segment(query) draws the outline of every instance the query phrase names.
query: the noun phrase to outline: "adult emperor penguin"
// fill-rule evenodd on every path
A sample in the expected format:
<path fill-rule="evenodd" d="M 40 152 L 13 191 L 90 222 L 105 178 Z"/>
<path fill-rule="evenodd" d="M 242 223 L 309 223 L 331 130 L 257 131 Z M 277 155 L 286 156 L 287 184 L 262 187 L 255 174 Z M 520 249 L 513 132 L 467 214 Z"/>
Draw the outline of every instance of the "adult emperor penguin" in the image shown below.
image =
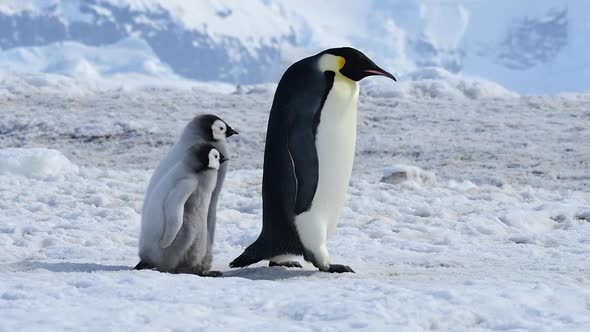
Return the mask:
<path fill-rule="evenodd" d="M 142 262 L 156 268 L 161 272 L 184 273 L 192 273 L 204 276 L 220 276 L 222 272 L 214 271 L 209 271 L 211 264 L 209 249 L 208 223 L 207 218 L 211 197 L 217 181 L 218 170 L 226 159 L 212 144 L 206 143 L 192 146 L 188 148 L 177 163 L 170 168 L 156 184 L 151 195 L 146 197 L 144 213 L 142 219 L 139 253 Z"/>
<path fill-rule="evenodd" d="M 194 117 L 184 128 L 178 140 L 160 162 L 152 175 L 146 191 L 144 202 L 148 201 L 153 192 L 155 187 L 162 178 L 182 157 L 187 149 L 194 145 L 206 142 L 210 143 L 223 155 L 228 156 L 229 154 L 226 138 L 239 133 L 215 114 L 203 114 Z M 216 222 L 216 212 L 218 199 L 222 188 L 227 171 L 228 163 L 222 163 L 217 174 L 217 183 L 212 195 L 207 217 L 209 238 L 208 242 L 211 246 L 213 242 Z M 140 261 L 135 267 L 135 269 L 155 268 L 146 262 Z M 142 215 L 146 213 L 147 206 L 144 204 L 142 211 Z M 208 249 L 210 256 L 211 247 Z"/>
<path fill-rule="evenodd" d="M 274 97 L 267 129 L 262 190 L 263 198 L 263 227 L 258 239 L 245 250 L 243 254 L 230 263 L 230 267 L 242 267 L 264 260 L 269 260 L 271 266 L 302 267 L 299 263 L 286 260 L 291 255 L 301 255 L 321 271 L 330 272 L 354 272 L 349 266 L 331 263 L 326 243 L 328 234 L 335 229 L 344 202 L 351 174 L 355 151 L 357 112 L 359 89 L 358 81 L 368 76 L 379 75 L 396 80 L 394 76 L 379 67 L 365 55 L 356 49 L 345 47 L 326 50 L 318 54 L 299 61 L 287 69 L 279 83 Z"/>

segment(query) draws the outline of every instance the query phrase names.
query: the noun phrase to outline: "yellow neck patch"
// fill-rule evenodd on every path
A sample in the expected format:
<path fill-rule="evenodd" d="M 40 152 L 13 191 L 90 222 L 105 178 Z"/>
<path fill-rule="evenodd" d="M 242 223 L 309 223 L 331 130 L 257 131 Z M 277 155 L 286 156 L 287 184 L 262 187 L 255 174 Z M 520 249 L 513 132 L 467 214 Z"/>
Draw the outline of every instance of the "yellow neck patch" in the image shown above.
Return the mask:
<path fill-rule="evenodd" d="M 319 67 L 322 72 L 327 71 L 333 71 L 338 74 L 340 74 L 339 70 L 344 67 L 345 63 L 345 59 L 343 57 L 337 56 L 330 54 L 325 54 L 320 57 L 319 62 Z"/>

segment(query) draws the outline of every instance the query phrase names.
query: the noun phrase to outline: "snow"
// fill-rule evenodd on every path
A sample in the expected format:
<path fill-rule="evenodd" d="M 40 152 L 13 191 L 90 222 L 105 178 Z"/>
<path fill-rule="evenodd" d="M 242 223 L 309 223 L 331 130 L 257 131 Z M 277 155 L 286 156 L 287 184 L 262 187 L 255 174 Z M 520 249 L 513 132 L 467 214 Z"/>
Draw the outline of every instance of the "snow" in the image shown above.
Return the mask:
<path fill-rule="evenodd" d="M 590 210 L 586 210 L 579 213 L 575 216 L 577 219 L 581 219 L 583 220 L 590 221 Z"/>
<path fill-rule="evenodd" d="M 522 2 L 443 1 L 255 1 L 67 0 L 0 0 L 0 45 L 0 281 L 0 331 L 25 330 L 233 330 L 336 331 L 356 329 L 370 331 L 465 330 L 490 331 L 586 331 L 590 325 L 590 173 L 590 93 L 526 96 L 533 93 L 588 90 L 588 4 L 577 0 Z M 358 273 L 339 275 L 321 274 L 307 262 L 302 269 L 268 268 L 264 263 L 233 271 L 226 266 L 260 233 L 262 163 L 267 118 L 279 74 L 289 63 L 329 47 L 345 45 L 359 48 L 399 79 L 398 84 L 379 77 L 362 81 L 357 149 L 352 179 L 340 222 L 328 245 L 334 263 L 349 264 Z M 232 150 L 230 169 L 220 201 L 213 268 L 224 272 L 225 278 L 212 279 L 135 270 L 143 195 L 152 171 L 184 126 L 195 114 L 216 112 L 241 134 L 229 139 Z M 254 76 L 252 85 L 192 81 L 180 76 L 237 83 Z"/>
<path fill-rule="evenodd" d="M 13 175 L 36 178 L 44 178 L 61 176 L 78 173 L 78 167 L 70 162 L 61 152 L 53 149 L 39 148 L 30 149 L 10 148 L 5 149 L 0 149 L 0 174 L 5 175 Z"/>
<path fill-rule="evenodd" d="M 136 12 L 167 13 L 189 30 L 197 31 L 208 34 L 216 44 L 222 42 L 224 38 L 230 36 L 243 42 L 244 46 L 251 52 L 258 48 L 274 42 L 282 37 L 293 33 L 294 26 L 285 23 L 285 11 L 279 3 L 259 0 L 242 4 L 231 1 L 219 0 L 202 0 L 194 1 L 172 0 L 104 0 L 89 2 L 91 6 L 112 19 L 113 17 L 109 9 L 105 9 L 104 5 L 113 5 L 120 8 L 127 8 Z M 11 14 L 17 14 L 27 11 L 34 14 L 50 13 L 58 16 L 68 23 L 77 22 L 93 22 L 93 16 L 81 11 L 81 6 L 85 5 L 83 1 L 75 0 L 60 1 L 56 0 L 7 0 L 0 4 L 0 12 Z M 146 23 L 158 26 L 158 21 L 147 20 Z M 263 17 L 266 19 L 252 19 L 256 17 Z"/>
<path fill-rule="evenodd" d="M 223 93 L 231 93 L 236 91 L 236 86 L 227 83 L 213 82 L 208 83 L 171 78 L 167 79 L 161 77 L 136 73 L 119 74 L 93 77 L 83 81 L 78 77 L 76 78 L 59 74 L 28 73 L 18 72 L 7 72 L 5 76 L 0 77 L 0 96 L 9 99 L 20 96 L 27 96 L 39 94 L 56 94 L 62 97 L 69 96 L 77 97 L 94 95 L 100 91 L 107 91 L 120 94 L 140 88 L 145 89 L 156 88 L 167 89 L 190 90 Z M 267 90 L 262 90 L 256 86 L 248 86 L 247 93 L 261 93 Z"/>
<path fill-rule="evenodd" d="M 509 91 L 496 83 L 480 78 L 454 74 L 440 68 L 432 67 L 415 70 L 400 77 L 398 84 L 383 84 L 383 80 L 373 80 L 362 83 L 364 88 L 363 93 L 369 95 L 377 97 L 402 97 L 400 96 L 419 98 L 441 98 L 460 99 L 465 98 L 470 99 L 503 98 L 517 97 L 517 93 Z"/>
<path fill-rule="evenodd" d="M 162 64 L 146 42 L 141 39 L 133 38 L 127 38 L 117 43 L 101 47 L 88 46 L 74 42 L 66 42 L 39 47 L 20 47 L 0 52 L 0 71 L 11 71 L 21 73 L 46 73 L 60 75 L 78 79 L 82 81 L 89 80 L 96 80 L 104 77 L 116 79 L 122 76 L 131 74 L 142 75 L 159 79 L 180 80 L 180 77 L 173 73 L 167 65 Z"/>
<path fill-rule="evenodd" d="M 298 1 L 288 8 L 297 13 L 306 29 L 313 32 L 304 35 L 302 46 L 315 51 L 336 44 L 349 44 L 361 49 L 390 71 L 401 76 L 425 67 L 436 67 L 467 76 L 485 78 L 518 93 L 534 94 L 573 91 L 588 91 L 587 77 L 590 64 L 587 55 L 586 37 L 590 32 L 590 27 L 587 23 L 588 3 L 574 0 L 546 0 L 533 2 L 485 1 L 451 1 L 396 0 L 364 2 L 344 1 L 324 1 L 320 7 L 313 1 Z M 326 12 L 336 19 L 326 20 Z"/>
<path fill-rule="evenodd" d="M 307 262 L 302 269 L 270 268 L 261 263 L 246 269 L 231 270 L 226 265 L 258 236 L 261 225 L 261 169 L 267 118 L 272 100 L 272 85 L 220 89 L 216 86 L 120 88 L 93 86 L 55 75 L 3 78 L 0 102 L 3 106 L 0 141 L 0 330 L 173 330 L 247 330 L 324 331 L 357 329 L 371 331 L 464 330 L 585 331 L 590 324 L 590 262 L 590 181 L 589 110 L 590 95 L 462 97 L 421 98 L 410 95 L 381 96 L 364 93 L 360 96 L 357 153 L 347 200 L 338 226 L 328 243 L 333 262 L 348 264 L 358 273 L 338 275 L 319 273 Z M 232 150 L 230 169 L 220 201 L 213 268 L 224 271 L 225 278 L 214 279 L 131 270 L 136 261 L 143 194 L 152 171 L 189 119 L 203 112 L 217 113 L 241 134 L 229 139 Z M 405 174 L 407 181 L 390 183 L 384 179 L 393 174 Z M 71 87 L 78 87 L 82 93 L 69 93 Z"/>
<path fill-rule="evenodd" d="M 384 68 L 401 78 L 406 84 L 404 95 L 464 95 L 468 98 L 480 98 L 480 93 L 502 95 L 512 91 L 519 94 L 585 92 L 589 90 L 590 60 L 586 38 L 590 33 L 587 17 L 590 7 L 588 2 L 575 0 L 505 1 L 425 1 L 421 0 L 363 1 L 260 0 L 244 2 L 221 0 L 88 0 L 5 0 L 0 2 L 0 72 L 6 77 L 5 69 L 61 74 L 84 79 L 100 76 L 139 73 L 138 78 L 159 77 L 166 80 L 176 75 L 197 80 L 255 84 L 276 82 L 285 68 L 294 61 L 330 47 L 352 46 L 362 50 Z M 414 73 L 438 71 L 436 77 L 413 84 Z"/>
<path fill-rule="evenodd" d="M 25 11 L 36 12 L 37 10 L 41 10 L 49 8 L 56 4 L 59 0 L 23 0 L 21 1 L 4 1 L 0 2 L 0 11 L 11 14 L 19 13 Z"/>
<path fill-rule="evenodd" d="M 237 3 L 233 1 L 215 0 L 203 0 L 195 1 L 173 0 L 162 1 L 158 0 L 106 0 L 118 6 L 129 6 L 133 9 L 140 10 L 165 10 L 180 20 L 185 27 L 194 30 L 209 33 L 215 42 L 221 42 L 223 37 L 230 36 L 248 42 L 243 45 L 248 46 L 248 50 L 252 52 L 263 45 L 270 43 L 275 39 L 291 33 L 293 29 L 291 25 L 285 23 L 284 17 L 282 17 L 280 4 L 272 2 L 258 0 L 245 3 Z M 253 19 L 257 17 L 263 17 L 266 19 Z"/>
<path fill-rule="evenodd" d="M 400 165 L 394 165 L 394 166 L 385 168 L 383 174 L 381 181 L 396 184 L 408 181 L 413 182 L 417 184 L 426 184 L 433 183 L 437 180 L 433 172 L 425 171 L 416 166 Z"/>

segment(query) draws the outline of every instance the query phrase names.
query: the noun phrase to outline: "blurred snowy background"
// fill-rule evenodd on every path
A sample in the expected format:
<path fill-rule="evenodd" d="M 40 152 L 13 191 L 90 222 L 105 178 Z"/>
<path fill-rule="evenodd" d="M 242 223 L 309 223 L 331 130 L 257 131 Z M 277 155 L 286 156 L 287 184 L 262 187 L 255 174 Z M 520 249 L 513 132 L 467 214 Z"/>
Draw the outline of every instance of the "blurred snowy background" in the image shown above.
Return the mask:
<path fill-rule="evenodd" d="M 0 332 L 7 331 L 360 331 L 590 331 L 590 56 L 590 0 L 398 0 L 384 1 L 240 0 L 0 0 Z M 399 78 L 398 84 L 380 77 L 363 80 L 359 102 L 356 156 L 345 208 L 328 245 L 334 262 L 350 264 L 357 273 L 342 275 L 319 273 L 309 263 L 294 271 L 259 263 L 247 269 L 230 270 L 227 264 L 255 240 L 261 228 L 261 184 L 266 125 L 277 79 L 290 63 L 326 48 L 346 45 L 357 47 Z M 197 113 L 216 113 L 241 133 L 230 138 L 231 163 L 220 201 L 214 251 L 214 269 L 223 271 L 226 277 L 215 279 L 130 270 L 136 264 L 140 217 L 145 187 L 157 163 L 176 140 L 182 127 Z"/>
<path fill-rule="evenodd" d="M 330 47 L 350 45 L 361 49 L 405 82 L 431 80 L 471 85 L 476 80 L 494 94 L 506 94 L 499 87 L 482 81 L 490 81 L 519 94 L 540 94 L 588 91 L 590 87 L 590 59 L 587 40 L 590 33 L 590 2 L 575 0 L 530 0 L 522 1 L 500 0 L 389 0 L 357 1 L 269 0 L 247 1 L 209 0 L 0 0 L 0 73 L 29 72 L 56 74 L 91 81 L 115 78 L 118 82 L 137 83 L 140 76 L 142 83 L 180 82 L 179 79 L 224 82 L 234 84 L 254 84 L 277 81 L 284 69 L 293 61 Z"/>

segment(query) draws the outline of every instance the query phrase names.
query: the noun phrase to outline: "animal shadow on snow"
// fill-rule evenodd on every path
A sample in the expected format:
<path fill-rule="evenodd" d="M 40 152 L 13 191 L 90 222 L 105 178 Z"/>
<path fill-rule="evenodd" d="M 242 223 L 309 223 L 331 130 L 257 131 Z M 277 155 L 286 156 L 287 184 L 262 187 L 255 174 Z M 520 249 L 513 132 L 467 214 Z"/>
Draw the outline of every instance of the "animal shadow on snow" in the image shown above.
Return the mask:
<path fill-rule="evenodd" d="M 0 271 L 7 271 L 11 272 L 28 271 L 39 269 L 42 269 L 54 272 L 85 272 L 110 271 L 132 270 L 132 267 L 126 266 L 110 265 L 106 265 L 90 263 L 57 262 L 22 261 L 17 263 L 9 264 L 0 267 Z"/>
<path fill-rule="evenodd" d="M 298 268 L 270 267 L 254 267 L 252 268 L 244 268 L 226 271 L 223 272 L 223 277 L 232 277 L 243 278 L 253 280 L 278 280 L 301 277 L 307 277 L 320 272 L 316 271 L 310 270 L 305 270 Z"/>
<path fill-rule="evenodd" d="M 106 265 L 91 263 L 57 262 L 24 261 L 16 263 L 0 265 L 0 272 L 21 272 L 41 269 L 53 272 L 71 272 L 75 273 L 80 272 L 117 271 L 134 271 L 133 267 L 121 265 Z M 280 280 L 301 277 L 307 277 L 319 273 L 318 271 L 298 269 L 289 269 L 281 267 L 254 267 L 252 268 L 244 268 L 235 270 L 223 271 L 223 277 L 234 277 L 252 280 Z"/>

